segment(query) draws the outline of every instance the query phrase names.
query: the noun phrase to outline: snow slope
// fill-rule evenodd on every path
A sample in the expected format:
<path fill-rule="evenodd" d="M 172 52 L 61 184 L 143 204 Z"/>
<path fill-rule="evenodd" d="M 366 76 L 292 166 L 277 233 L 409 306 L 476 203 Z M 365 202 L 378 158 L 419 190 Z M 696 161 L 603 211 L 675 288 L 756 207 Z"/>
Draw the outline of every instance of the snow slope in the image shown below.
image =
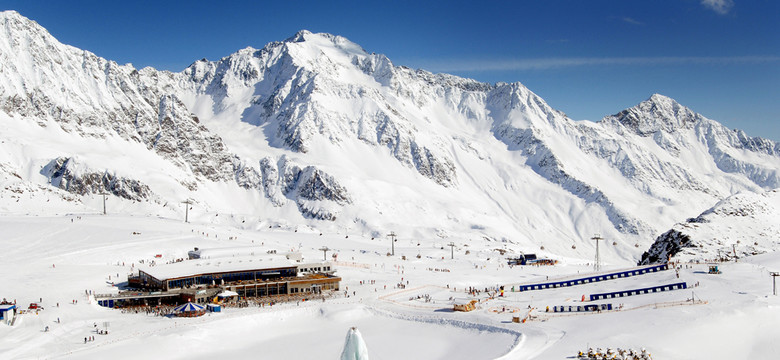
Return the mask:
<path fill-rule="evenodd" d="M 388 257 L 389 241 L 353 234 L 348 238 L 336 233 L 315 234 L 261 226 L 252 230 L 204 222 L 189 223 L 153 217 L 85 214 L 65 216 L 0 216 L 5 247 L 0 272 L 4 275 L 0 297 L 16 301 L 23 308 L 42 299 L 43 311 L 23 314 L 12 327 L 0 323 L 0 356 L 4 359 L 80 359 L 109 358 L 121 360 L 142 358 L 197 359 L 257 356 L 265 358 L 336 359 L 343 350 L 345 332 L 357 325 L 371 359 L 560 359 L 572 357 L 589 347 L 647 349 L 655 359 L 696 359 L 773 358 L 779 349 L 777 344 L 780 298 L 772 295 L 770 271 L 780 270 L 780 256 L 773 252 L 719 265 L 724 274 L 708 276 L 706 264 L 683 264 L 678 274 L 673 270 L 571 287 L 525 292 L 510 291 L 519 284 L 591 275 L 592 266 L 565 261 L 554 267 L 509 267 L 492 243 L 456 237 L 455 259 L 450 259 L 449 248 L 417 244 L 422 238 L 400 238 L 395 247 L 397 256 Z M 319 300 L 260 307 L 229 308 L 200 318 L 167 318 L 102 308 L 85 296 L 85 289 L 101 294 L 118 291 L 110 284 L 124 281 L 132 268 L 146 267 L 153 258 L 159 265 L 183 257 L 194 245 L 203 249 L 256 247 L 281 250 L 293 248 L 302 252 L 305 261 L 320 261 L 323 244 L 339 254 L 335 269 L 343 279 L 341 292 L 323 302 Z M 690 289 L 627 297 L 597 302 L 623 306 L 622 310 L 593 313 L 545 313 L 546 307 L 589 305 L 580 301 L 582 295 L 655 286 L 685 281 Z M 493 289 L 497 284 L 506 286 L 505 297 L 489 299 L 484 291 L 475 297 L 463 291 L 468 287 Z M 473 299 L 480 300 L 476 311 L 465 313 L 448 310 Z M 525 317 L 530 311 L 531 317 L 526 323 L 512 323 L 513 316 Z M 106 327 L 110 335 L 96 334 L 93 326 Z M 86 336 L 94 336 L 96 341 L 84 342 Z M 606 271 L 619 269 L 608 265 Z"/>

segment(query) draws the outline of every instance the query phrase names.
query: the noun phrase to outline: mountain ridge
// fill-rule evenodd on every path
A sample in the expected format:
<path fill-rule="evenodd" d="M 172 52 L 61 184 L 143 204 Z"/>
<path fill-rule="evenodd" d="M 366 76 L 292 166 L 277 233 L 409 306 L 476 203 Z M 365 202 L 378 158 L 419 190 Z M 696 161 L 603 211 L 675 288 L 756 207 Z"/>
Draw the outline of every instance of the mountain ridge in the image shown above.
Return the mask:
<path fill-rule="evenodd" d="M 584 244 L 596 231 L 620 239 L 625 244 L 637 243 L 739 191 L 759 192 L 780 186 L 780 144 L 728 129 L 657 93 L 642 103 L 596 122 L 574 122 L 520 83 L 488 83 L 394 65 L 385 55 L 370 53 L 341 36 L 301 31 L 284 41 L 271 43 L 260 49 L 248 47 L 215 61 L 198 60 L 179 73 L 121 65 L 58 42 L 44 28 L 14 12 L 0 15 L 4 30 L 0 35 L 2 63 L 0 105 L 3 123 L 23 137 L 41 133 L 60 147 L 40 147 L 25 154 L 7 145 L 9 173 L 28 174 L 22 181 L 53 185 L 58 178 L 32 169 L 75 156 L 90 166 L 149 186 L 148 195 L 134 199 L 154 203 L 146 211 L 176 215 L 182 210 L 168 205 L 187 198 L 201 198 L 199 205 L 211 212 L 241 212 L 248 216 L 379 234 L 389 227 L 408 226 L 421 235 L 451 236 L 461 233 L 508 240 L 529 248 L 543 245 L 560 256 L 585 257 L 586 251 L 560 244 Z M 108 161 L 76 145 L 87 137 L 115 144 L 105 149 L 123 161 Z M 637 249 L 613 250 L 615 259 L 638 257 Z M 31 121 L 42 129 L 17 124 L 17 120 Z M 561 238 L 558 244 L 548 244 L 550 238 Z M 56 135 L 53 128 L 61 128 L 65 135 Z"/>

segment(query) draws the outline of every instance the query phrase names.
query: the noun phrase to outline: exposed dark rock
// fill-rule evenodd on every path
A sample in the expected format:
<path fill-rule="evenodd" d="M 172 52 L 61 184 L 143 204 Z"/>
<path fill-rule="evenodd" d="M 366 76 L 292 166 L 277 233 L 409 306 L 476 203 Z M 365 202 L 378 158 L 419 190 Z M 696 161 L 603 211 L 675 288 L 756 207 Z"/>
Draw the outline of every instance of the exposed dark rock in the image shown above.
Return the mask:
<path fill-rule="evenodd" d="M 644 265 L 660 263 L 665 263 L 667 260 L 681 251 L 685 248 L 695 247 L 689 236 L 684 234 L 679 231 L 672 229 L 656 238 L 655 242 L 651 246 L 643 255 L 638 265 Z"/>
<path fill-rule="evenodd" d="M 82 168 L 77 170 L 78 166 L 72 158 L 62 157 L 53 160 L 41 170 L 41 174 L 48 177 L 52 185 L 74 194 L 80 195 L 99 194 L 105 192 L 130 200 L 142 201 L 148 199 L 152 196 L 152 192 L 148 186 L 136 180 L 119 177 L 107 171 L 100 172 Z"/>

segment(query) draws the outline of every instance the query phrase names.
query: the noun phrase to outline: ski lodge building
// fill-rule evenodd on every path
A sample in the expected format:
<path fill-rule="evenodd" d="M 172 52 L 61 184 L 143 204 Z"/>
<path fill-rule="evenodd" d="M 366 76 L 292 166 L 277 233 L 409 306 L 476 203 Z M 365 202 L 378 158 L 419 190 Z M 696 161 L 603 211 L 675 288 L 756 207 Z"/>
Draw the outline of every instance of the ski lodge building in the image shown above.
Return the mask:
<path fill-rule="evenodd" d="M 118 294 L 97 296 L 98 303 L 109 308 L 125 303 L 134 304 L 142 303 L 154 304 L 190 301 L 197 303 L 208 303 L 220 293 L 226 291 L 233 291 L 241 297 L 262 297 L 280 295 L 294 295 L 319 294 L 326 290 L 338 291 L 341 278 L 334 275 L 335 271 L 330 263 L 298 263 L 287 256 L 273 254 L 269 256 L 243 256 L 185 260 L 175 263 L 152 266 L 138 270 L 139 273 L 128 276 L 128 286 L 146 291 L 128 291 Z"/>

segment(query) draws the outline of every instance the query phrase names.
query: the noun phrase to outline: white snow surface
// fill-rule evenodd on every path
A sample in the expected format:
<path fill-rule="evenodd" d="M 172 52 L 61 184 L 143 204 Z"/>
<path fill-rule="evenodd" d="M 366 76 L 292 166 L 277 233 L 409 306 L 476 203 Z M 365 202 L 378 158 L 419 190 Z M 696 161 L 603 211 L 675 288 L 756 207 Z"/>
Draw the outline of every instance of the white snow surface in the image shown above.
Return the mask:
<path fill-rule="evenodd" d="M 189 276 L 208 273 L 247 271 L 259 268 L 273 268 L 292 267 L 297 264 L 282 257 L 256 256 L 241 256 L 219 259 L 195 259 L 191 261 L 179 262 L 152 267 L 144 271 L 158 279 L 165 279 Z"/>
<path fill-rule="evenodd" d="M 4 261 L 0 263 L 0 273 L 4 274 L 0 297 L 15 301 L 23 308 L 41 298 L 44 310 L 21 315 L 13 326 L 0 324 L 0 353 L 3 359 L 57 358 L 76 359 L 108 358 L 119 359 L 151 358 L 200 359 L 261 355 L 265 358 L 314 359 L 338 358 L 344 348 L 344 333 L 354 326 L 359 327 L 372 359 L 564 359 L 590 347 L 648 349 L 655 359 L 699 359 L 772 358 L 779 349 L 777 345 L 780 298 L 773 296 L 770 272 L 780 270 L 780 254 L 773 252 L 721 264 L 722 275 L 708 275 L 706 264 L 684 264 L 677 277 L 674 270 L 572 287 L 526 292 L 511 292 L 517 284 L 589 275 L 593 267 L 566 260 L 553 267 L 506 267 L 503 257 L 487 242 L 462 239 L 452 260 L 448 248 L 417 244 L 420 239 L 402 237 L 395 245 L 396 256 L 388 257 L 389 241 L 355 234 L 308 234 L 276 228 L 240 229 L 234 226 L 197 222 L 190 225 L 174 219 L 88 214 L 72 214 L 65 216 L 42 217 L 5 215 L 0 218 L 4 239 Z M 100 294 L 116 291 L 110 282 L 121 282 L 132 269 L 147 266 L 138 260 L 176 261 L 195 245 L 203 249 L 257 246 L 280 249 L 300 246 L 306 260 L 320 259 L 320 247 L 326 244 L 338 253 L 337 274 L 343 278 L 342 291 L 327 300 L 277 304 L 272 307 L 230 308 L 198 318 L 167 318 L 100 307 L 84 293 L 87 289 Z M 590 314 L 551 314 L 544 311 L 547 306 L 593 304 L 580 302 L 582 295 L 655 286 L 685 281 L 690 289 L 594 302 L 623 305 L 623 310 Z M 505 297 L 489 299 L 484 292 L 475 297 L 464 292 L 465 287 L 490 288 L 506 285 Z M 450 311 L 454 303 L 462 303 L 479 298 L 478 310 L 466 313 Z M 95 334 L 93 324 L 102 327 L 108 322 L 109 335 Z M 525 323 L 512 323 L 512 318 L 530 313 L 533 317 Z M 607 265 L 605 272 L 626 267 Z M 95 336 L 95 341 L 83 343 L 86 336 Z M 396 288 L 396 284 L 409 282 L 406 288 Z M 699 302 L 690 304 L 692 295 Z"/>
<path fill-rule="evenodd" d="M 564 359 L 590 347 L 647 348 L 656 359 L 772 358 L 778 351 L 778 298 L 772 295 L 770 271 L 780 271 L 777 234 L 780 145 L 725 127 L 657 93 L 642 103 L 596 122 L 570 120 L 520 83 L 486 84 L 463 78 L 394 66 L 386 56 L 369 53 L 343 37 L 305 31 L 260 49 L 247 48 L 215 61 L 199 60 L 180 73 L 122 65 L 57 41 L 44 28 L 14 11 L 0 12 L 0 244 L 2 248 L 0 298 L 13 299 L 23 308 L 41 299 L 45 310 L 20 316 L 12 327 L 0 323 L 0 358 L 134 359 L 139 358 L 203 359 L 216 357 L 313 359 L 338 357 L 344 346 L 344 331 L 358 326 L 373 359 Z M 302 252 L 305 262 L 319 262 L 323 245 L 338 253 L 337 275 L 343 278 L 342 291 L 328 300 L 231 309 L 198 318 L 165 318 L 101 308 L 84 292 L 111 293 L 142 260 L 175 261 L 197 246 L 214 256 L 254 257 L 253 249 Z M 580 286 L 520 293 L 508 290 L 502 299 L 464 293 L 468 286 L 484 289 L 591 274 L 597 233 L 607 240 L 600 247 L 605 270 L 631 268 L 657 235 L 671 228 L 690 234 L 699 246 L 698 252 L 684 252 L 672 260 L 704 260 L 735 247 L 740 261 L 721 264 L 722 275 L 708 275 L 706 264 L 692 264 L 670 271 Z M 691 289 L 614 299 L 624 309 L 600 314 L 548 314 L 546 306 L 579 305 L 583 295 L 656 286 L 685 280 Z M 505 258 L 523 252 L 559 260 L 554 267 L 507 267 Z M 476 312 L 451 312 L 452 305 L 480 299 Z M 109 323 L 110 335 L 95 335 L 93 324 Z M 394 257 L 386 233 L 398 233 Z M 530 321 L 518 325 L 511 318 L 530 314 Z M 684 221 L 701 213 L 702 222 Z"/>

